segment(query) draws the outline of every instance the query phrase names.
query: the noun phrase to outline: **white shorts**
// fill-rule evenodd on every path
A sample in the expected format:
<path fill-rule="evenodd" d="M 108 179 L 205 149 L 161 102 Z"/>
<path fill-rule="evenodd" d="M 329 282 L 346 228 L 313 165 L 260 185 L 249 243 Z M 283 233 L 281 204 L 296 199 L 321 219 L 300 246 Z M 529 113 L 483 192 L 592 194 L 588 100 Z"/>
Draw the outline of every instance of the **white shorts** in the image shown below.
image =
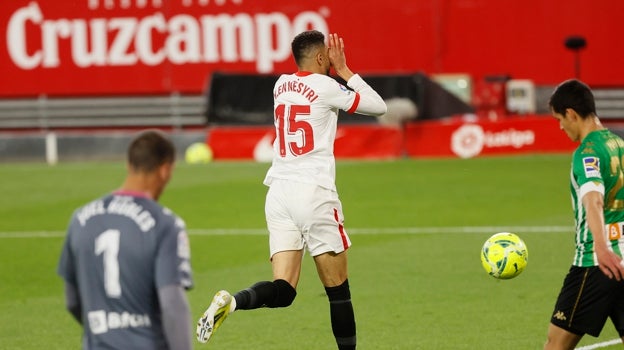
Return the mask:
<path fill-rule="evenodd" d="M 302 250 L 305 246 L 313 257 L 327 252 L 341 253 L 351 246 L 351 242 L 343 225 L 344 218 L 341 203 L 336 192 L 316 185 L 277 179 L 273 179 L 266 196 L 265 211 L 267 225 L 270 235 L 270 250 L 271 258 L 276 252 L 295 250 Z"/>

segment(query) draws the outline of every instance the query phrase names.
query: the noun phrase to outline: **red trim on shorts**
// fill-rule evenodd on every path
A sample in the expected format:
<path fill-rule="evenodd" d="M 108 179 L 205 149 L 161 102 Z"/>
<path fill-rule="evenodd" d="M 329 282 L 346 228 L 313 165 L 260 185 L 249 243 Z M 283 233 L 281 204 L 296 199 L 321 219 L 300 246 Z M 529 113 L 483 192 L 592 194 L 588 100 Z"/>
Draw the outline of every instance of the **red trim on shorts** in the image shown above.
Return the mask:
<path fill-rule="evenodd" d="M 360 94 L 356 92 L 355 95 L 355 99 L 352 106 L 351 107 L 347 112 L 350 113 L 354 113 L 356 110 L 359 104 L 360 98 Z"/>
<path fill-rule="evenodd" d="M 349 247 L 345 231 L 344 230 L 344 226 L 340 223 L 338 215 L 338 212 L 336 208 L 334 208 L 334 217 L 336 221 L 338 224 L 338 229 L 342 240 L 343 246 L 343 247 L 345 250 L 349 248 Z"/>

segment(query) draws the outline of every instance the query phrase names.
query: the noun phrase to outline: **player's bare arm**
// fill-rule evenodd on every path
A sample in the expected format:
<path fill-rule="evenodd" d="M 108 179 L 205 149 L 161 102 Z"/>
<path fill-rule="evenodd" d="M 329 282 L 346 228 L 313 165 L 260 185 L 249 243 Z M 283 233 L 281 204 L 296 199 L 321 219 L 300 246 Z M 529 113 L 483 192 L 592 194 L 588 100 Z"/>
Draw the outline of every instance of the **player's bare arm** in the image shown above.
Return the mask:
<path fill-rule="evenodd" d="M 600 192 L 592 191 L 583 196 L 582 201 L 587 213 L 587 221 L 590 229 L 593 234 L 594 246 L 600 269 L 609 278 L 614 278 L 619 281 L 624 278 L 624 267 L 621 265 L 623 259 L 612 251 L 608 249 L 608 245 L 603 213 L 603 196 Z"/>
<path fill-rule="evenodd" d="M 336 73 L 336 74 L 346 81 L 348 81 L 354 74 L 348 67 L 346 63 L 346 57 L 344 51 L 344 42 L 342 38 L 338 36 L 335 32 L 334 34 L 329 34 L 328 43 L 328 54 L 330 62 Z"/>

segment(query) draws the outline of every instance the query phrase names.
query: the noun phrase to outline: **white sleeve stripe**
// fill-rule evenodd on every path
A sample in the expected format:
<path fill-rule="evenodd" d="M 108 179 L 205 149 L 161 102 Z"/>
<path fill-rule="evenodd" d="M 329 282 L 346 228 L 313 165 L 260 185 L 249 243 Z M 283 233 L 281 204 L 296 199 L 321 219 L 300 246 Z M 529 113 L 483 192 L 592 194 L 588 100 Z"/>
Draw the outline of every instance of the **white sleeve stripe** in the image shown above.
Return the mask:
<path fill-rule="evenodd" d="M 587 193 L 592 192 L 598 192 L 603 195 L 604 195 L 605 189 L 603 184 L 591 181 L 582 185 L 579 190 L 579 198 L 582 199 Z"/>

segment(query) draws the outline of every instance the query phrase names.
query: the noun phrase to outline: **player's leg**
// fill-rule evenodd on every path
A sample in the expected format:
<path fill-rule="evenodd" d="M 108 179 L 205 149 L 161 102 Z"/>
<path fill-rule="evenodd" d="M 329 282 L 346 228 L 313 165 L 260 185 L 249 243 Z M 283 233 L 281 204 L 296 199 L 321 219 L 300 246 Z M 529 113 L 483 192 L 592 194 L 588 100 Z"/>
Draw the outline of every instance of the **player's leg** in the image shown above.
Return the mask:
<path fill-rule="evenodd" d="M 544 350 L 570 350 L 574 349 L 583 336 L 575 334 L 561 328 L 552 324 L 549 324 L 547 341 L 544 347 Z"/>
<path fill-rule="evenodd" d="M 613 305 L 611 313 L 609 317 L 611 318 L 612 322 L 622 341 L 624 344 L 624 281 L 619 281 L 621 282 L 616 282 L 619 286 L 614 288 Z"/>
<path fill-rule="evenodd" d="M 248 288 L 239 292 L 234 295 L 235 302 L 234 309 L 253 309 L 261 307 L 285 307 L 290 305 L 296 296 L 296 287 L 299 279 L 303 254 L 304 242 L 299 225 L 291 214 L 293 203 L 300 203 L 296 197 L 299 192 L 294 188 L 292 183 L 282 180 L 274 180 L 267 193 L 265 204 L 265 214 L 269 235 L 269 244 L 273 276 L 273 281 L 265 281 L 259 282 Z"/>
<path fill-rule="evenodd" d="M 272 258 L 272 264 L 274 272 L 274 281 L 260 281 L 250 287 L 240 291 L 232 296 L 226 291 L 222 290 L 215 295 L 211 304 L 198 321 L 197 330 L 197 339 L 201 342 L 206 343 L 229 314 L 236 310 L 249 310 L 263 307 L 276 308 L 290 306 L 296 297 L 296 287 L 300 273 L 303 250 L 278 252 Z"/>
<path fill-rule="evenodd" d="M 279 180 L 274 180 L 267 193 L 265 204 L 265 214 L 269 235 L 269 244 L 273 276 L 273 281 L 261 281 L 246 289 L 234 294 L 234 304 L 232 310 L 245 309 L 255 309 L 261 307 L 285 307 L 290 305 L 296 296 L 296 287 L 299 279 L 303 254 L 304 242 L 299 225 L 293 218 L 292 212 L 293 208 L 293 200 L 295 204 L 303 202 L 296 197 L 301 193 L 293 186 L 297 186 L 287 181 Z"/>
<path fill-rule="evenodd" d="M 338 254 L 332 252 L 324 253 L 314 257 L 319 277 L 325 288 L 330 304 L 330 314 L 332 329 L 334 335 L 339 349 L 355 349 L 356 345 L 356 329 L 355 318 L 351 298 L 350 289 L 347 276 L 347 253 L 344 251 Z"/>
<path fill-rule="evenodd" d="M 580 267 L 572 266 L 565 278 L 553 311 L 548 330 L 548 337 L 544 349 L 550 350 L 555 349 L 573 349 L 585 333 L 598 338 L 608 316 L 613 317 L 614 301 L 614 291 L 617 287 L 616 282 L 607 278 L 597 266 L 591 267 Z"/>
<path fill-rule="evenodd" d="M 266 198 L 265 211 L 269 233 L 269 243 L 274 277 L 274 281 L 261 281 L 231 296 L 227 291 L 219 291 L 214 297 L 211 304 L 199 320 L 197 326 L 197 339 L 201 342 L 207 342 L 213 334 L 231 312 L 243 309 L 247 310 L 263 307 L 285 307 L 291 304 L 297 294 L 295 289 L 299 278 L 304 242 L 298 227 L 290 218 L 288 205 L 283 204 L 288 202 L 291 191 L 285 186 L 289 184 L 282 181 L 278 181 L 270 187 Z"/>
<path fill-rule="evenodd" d="M 206 343 L 220 326 L 229 314 L 231 309 L 233 298 L 227 291 L 221 290 L 215 294 L 209 306 L 198 321 L 196 329 L 196 337 L 199 342 Z"/>
<path fill-rule="evenodd" d="M 303 249 L 299 250 L 292 250 L 279 252 L 274 254 L 271 259 L 273 271 L 273 281 L 261 281 L 246 289 L 238 292 L 234 295 L 235 303 L 232 310 L 246 310 L 264 307 L 274 308 L 281 307 L 286 307 L 292 304 L 296 296 L 296 287 L 299 279 L 303 254 Z"/>
<path fill-rule="evenodd" d="M 338 254 L 332 252 L 328 252 L 315 256 L 314 259 L 319 277 L 325 287 L 335 287 L 340 285 L 346 281 L 348 277 L 347 264 L 347 252 L 345 251 Z"/>
<path fill-rule="evenodd" d="M 352 245 L 343 225 L 344 220 L 341 203 L 336 192 L 322 188 L 316 187 L 312 208 L 316 208 L 310 216 L 309 229 L 303 233 L 310 252 L 314 258 L 319 277 L 326 291 L 329 300 L 331 325 L 339 349 L 355 349 L 356 343 L 356 326 L 348 278 L 346 250 Z"/>

